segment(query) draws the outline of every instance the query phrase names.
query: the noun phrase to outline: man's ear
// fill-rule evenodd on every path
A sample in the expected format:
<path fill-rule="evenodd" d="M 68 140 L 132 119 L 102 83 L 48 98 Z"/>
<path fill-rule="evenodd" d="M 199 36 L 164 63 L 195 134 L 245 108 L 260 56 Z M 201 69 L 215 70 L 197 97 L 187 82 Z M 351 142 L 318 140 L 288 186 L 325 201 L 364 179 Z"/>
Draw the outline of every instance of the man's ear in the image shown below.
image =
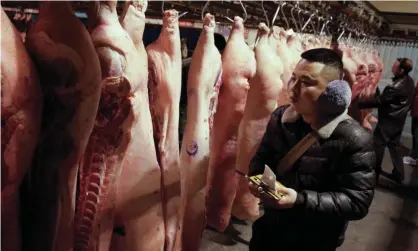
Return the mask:
<path fill-rule="evenodd" d="M 317 101 L 318 106 L 324 114 L 339 114 L 349 107 L 351 100 L 351 89 L 349 85 L 346 81 L 342 80 L 334 80 L 329 83 L 326 87 L 325 91 L 320 95 Z"/>

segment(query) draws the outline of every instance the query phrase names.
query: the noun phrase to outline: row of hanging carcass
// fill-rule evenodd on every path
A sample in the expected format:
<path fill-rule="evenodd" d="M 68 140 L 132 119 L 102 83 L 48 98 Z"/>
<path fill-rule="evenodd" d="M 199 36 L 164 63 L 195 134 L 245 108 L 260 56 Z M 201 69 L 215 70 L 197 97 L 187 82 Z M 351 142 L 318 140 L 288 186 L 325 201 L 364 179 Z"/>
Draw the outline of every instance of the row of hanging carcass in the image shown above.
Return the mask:
<path fill-rule="evenodd" d="M 236 17 L 222 57 L 214 43 L 215 19 L 209 12 L 204 18 L 202 30 L 192 57 L 187 82 L 187 119 L 180 150 L 178 144 L 179 108 L 182 64 L 177 10 L 164 11 L 162 30 L 158 39 L 145 48 L 142 39 L 145 23 L 146 2 L 126 2 L 120 18 L 116 11 L 116 1 L 90 3 L 87 30 L 76 17 L 68 2 L 47 1 L 40 3 L 40 17 L 27 34 L 25 44 L 3 10 L 1 31 L 2 73 L 2 250 L 133 250 L 138 251 L 177 250 L 198 251 L 205 223 L 223 232 L 232 214 L 242 219 L 258 218 L 258 202 L 249 193 L 247 181 L 235 175 L 235 168 L 247 174 L 249 163 L 262 137 L 271 113 L 279 105 L 287 105 L 286 84 L 302 52 L 311 48 L 330 47 L 329 39 L 299 34 L 277 27 L 270 28 L 261 22 L 257 44 L 251 48 L 245 43 L 243 19 Z M 373 50 L 347 45 L 339 45 L 353 90 L 353 99 L 372 94 L 382 69 L 378 56 Z M 369 115 L 362 115 L 361 121 L 369 121 Z"/>

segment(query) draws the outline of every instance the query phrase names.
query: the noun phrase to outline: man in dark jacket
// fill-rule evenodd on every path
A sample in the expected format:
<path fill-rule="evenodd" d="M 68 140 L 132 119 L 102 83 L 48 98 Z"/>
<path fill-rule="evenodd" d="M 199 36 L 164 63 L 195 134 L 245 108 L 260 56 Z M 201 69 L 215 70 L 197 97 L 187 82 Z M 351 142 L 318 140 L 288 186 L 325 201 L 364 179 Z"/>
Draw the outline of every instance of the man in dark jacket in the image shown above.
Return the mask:
<path fill-rule="evenodd" d="M 375 154 L 373 150 L 372 137 L 359 123 L 347 116 L 347 109 L 352 96 L 348 83 L 342 80 L 343 65 L 340 56 L 331 50 L 322 48 L 306 51 L 301 55 L 302 59 L 297 65 L 288 84 L 288 94 L 292 105 L 277 108 L 272 114 L 261 143 L 250 164 L 250 176 L 263 173 L 265 165 L 269 166 L 276 175 L 277 180 L 286 187 L 277 190 L 285 196 L 278 201 L 258 192 L 257 187 L 249 184 L 250 191 L 264 203 L 264 215 L 254 222 L 252 238 L 250 244 L 250 251 L 278 250 L 283 251 L 297 250 L 302 251 L 335 251 L 343 242 L 348 221 L 361 219 L 366 216 L 374 194 L 374 176 Z M 313 131 L 319 138 L 287 171 L 282 173 L 276 168 L 285 155 L 303 138 Z"/>
<path fill-rule="evenodd" d="M 404 175 L 403 159 L 402 161 L 400 140 L 408 112 L 411 106 L 413 99 L 414 87 L 414 83 L 409 74 L 413 67 L 411 59 L 406 58 L 398 58 L 392 66 L 392 71 L 394 75 L 392 83 L 386 87 L 380 95 L 376 95 L 370 100 L 359 103 L 359 108 L 378 108 L 378 121 L 374 133 L 374 141 L 377 159 L 376 172 L 376 179 L 378 180 L 382 167 L 381 167 L 383 160 L 385 147 L 389 148 L 390 153 L 393 165 L 393 170 L 389 177 L 399 183 L 403 183 Z"/>
<path fill-rule="evenodd" d="M 418 81 L 415 87 L 414 96 L 414 97 L 411 108 L 411 115 L 412 119 L 411 124 L 412 144 L 412 148 L 409 154 L 409 156 L 405 156 L 403 159 L 403 163 L 405 164 L 412 165 L 417 165 L 418 157 Z"/>

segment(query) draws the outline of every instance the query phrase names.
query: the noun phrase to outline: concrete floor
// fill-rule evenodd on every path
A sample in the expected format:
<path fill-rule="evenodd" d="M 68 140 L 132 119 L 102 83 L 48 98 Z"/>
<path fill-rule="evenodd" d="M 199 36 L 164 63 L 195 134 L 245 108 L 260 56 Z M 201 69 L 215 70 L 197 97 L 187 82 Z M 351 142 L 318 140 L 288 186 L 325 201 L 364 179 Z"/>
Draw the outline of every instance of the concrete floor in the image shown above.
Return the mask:
<path fill-rule="evenodd" d="M 351 222 L 346 233 L 346 239 L 344 243 L 337 251 L 418 251 L 418 167 L 405 166 L 406 182 L 408 186 L 403 186 L 397 185 L 382 177 L 376 190 L 375 196 L 368 215 L 362 221 Z M 234 221 L 224 235 L 211 230 L 205 229 L 203 236 L 200 251 L 247 251 L 249 242 L 251 235 L 251 222 L 246 222 Z M 392 166 L 388 151 L 385 156 L 383 167 L 384 171 L 391 172 Z M 402 141 L 405 146 L 405 154 L 408 153 L 411 142 L 410 134 L 405 133 Z"/>

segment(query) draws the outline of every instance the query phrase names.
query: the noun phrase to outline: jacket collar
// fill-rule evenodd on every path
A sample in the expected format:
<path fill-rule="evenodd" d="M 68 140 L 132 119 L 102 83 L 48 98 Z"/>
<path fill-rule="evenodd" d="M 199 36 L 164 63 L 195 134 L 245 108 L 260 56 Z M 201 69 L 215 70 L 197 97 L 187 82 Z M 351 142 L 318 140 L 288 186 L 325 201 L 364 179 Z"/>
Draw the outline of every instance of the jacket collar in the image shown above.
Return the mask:
<path fill-rule="evenodd" d="M 325 125 L 318 130 L 317 131 L 318 134 L 321 138 L 326 139 L 330 137 L 340 122 L 351 118 L 347 113 L 347 108 L 344 112 L 337 116 Z M 301 115 L 295 111 L 293 107 L 289 106 L 285 111 L 283 114 L 282 119 L 281 118 L 282 123 L 293 123 L 297 121 L 299 119 L 301 119 Z"/>
<path fill-rule="evenodd" d="M 391 84 L 395 85 L 402 80 L 408 77 L 408 75 L 397 75 L 396 77 L 396 75 L 392 77 L 392 79 L 393 83 Z"/>

